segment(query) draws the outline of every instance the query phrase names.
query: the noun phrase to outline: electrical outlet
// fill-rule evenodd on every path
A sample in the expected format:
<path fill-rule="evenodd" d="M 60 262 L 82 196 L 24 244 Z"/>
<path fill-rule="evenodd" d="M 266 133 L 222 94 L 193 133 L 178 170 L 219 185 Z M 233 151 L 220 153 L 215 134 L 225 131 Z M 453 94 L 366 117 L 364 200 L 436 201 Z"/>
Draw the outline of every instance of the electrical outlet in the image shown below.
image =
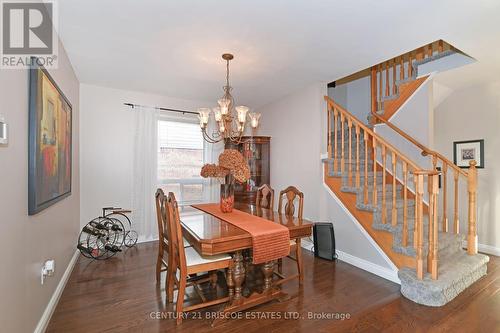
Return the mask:
<path fill-rule="evenodd" d="M 46 277 L 48 277 L 53 276 L 53 275 L 55 271 L 55 260 L 51 259 L 52 260 L 47 260 L 42 267 L 41 272 L 41 283 L 43 286 Z"/>
<path fill-rule="evenodd" d="M 8 143 L 8 127 L 3 116 L 1 114 L 0 117 L 0 145 L 7 145 Z"/>

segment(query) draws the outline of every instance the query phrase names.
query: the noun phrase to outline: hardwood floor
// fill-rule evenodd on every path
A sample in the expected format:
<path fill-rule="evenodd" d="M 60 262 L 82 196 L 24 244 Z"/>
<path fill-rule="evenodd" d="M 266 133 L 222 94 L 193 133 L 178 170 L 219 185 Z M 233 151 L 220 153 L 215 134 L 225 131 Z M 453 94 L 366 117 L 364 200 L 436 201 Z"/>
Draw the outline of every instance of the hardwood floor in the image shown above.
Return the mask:
<path fill-rule="evenodd" d="M 439 331 L 462 332 L 500 332 L 500 258 L 492 256 L 488 268 L 488 275 L 479 281 L 446 306 L 439 308 L 432 308 L 415 304 L 400 295 L 399 286 L 341 261 L 333 262 L 314 258 L 310 252 L 304 251 L 305 276 L 303 289 L 299 292 L 296 280 L 283 287 L 284 291 L 296 297 L 281 303 L 276 302 L 263 305 L 241 314 L 242 319 L 229 319 L 217 328 L 210 328 L 210 322 L 205 316 L 211 316 L 217 307 L 199 313 L 201 319 L 191 317 L 176 328 L 174 319 L 156 319 L 170 315 L 172 307 L 165 305 L 165 295 L 163 282 L 160 291 L 155 282 L 156 242 L 141 244 L 106 261 L 91 261 L 80 256 L 46 332 L 246 332 L 359 332 L 420 332 Z M 294 262 L 284 261 L 285 274 L 295 268 Z M 321 318 L 323 316 L 349 316 L 349 319 Z M 299 315 L 303 320 L 294 319 Z M 318 317 L 309 318 L 313 314 Z M 275 318 L 261 318 L 266 316 Z"/>

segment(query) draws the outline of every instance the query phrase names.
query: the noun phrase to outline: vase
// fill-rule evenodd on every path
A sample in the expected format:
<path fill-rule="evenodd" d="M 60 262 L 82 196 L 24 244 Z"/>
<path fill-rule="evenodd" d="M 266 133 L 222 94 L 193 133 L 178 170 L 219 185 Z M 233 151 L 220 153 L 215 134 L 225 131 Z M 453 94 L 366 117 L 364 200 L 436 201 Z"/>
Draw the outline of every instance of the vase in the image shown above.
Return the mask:
<path fill-rule="evenodd" d="M 234 184 L 230 183 L 231 184 L 221 184 L 220 195 L 220 206 L 221 212 L 225 213 L 229 213 L 232 212 L 234 204 Z"/>

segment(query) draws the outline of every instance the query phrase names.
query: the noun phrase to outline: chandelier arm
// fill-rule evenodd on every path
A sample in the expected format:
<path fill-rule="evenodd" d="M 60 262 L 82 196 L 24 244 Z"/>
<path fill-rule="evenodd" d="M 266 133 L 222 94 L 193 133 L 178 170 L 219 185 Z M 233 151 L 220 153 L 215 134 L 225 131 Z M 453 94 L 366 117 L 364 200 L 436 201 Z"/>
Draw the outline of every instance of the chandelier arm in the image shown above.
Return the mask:
<path fill-rule="evenodd" d="M 207 134 L 205 129 L 202 129 L 203 138 L 209 143 L 212 143 L 213 144 L 218 142 L 222 140 L 220 139 L 217 140 L 211 137 Z"/>

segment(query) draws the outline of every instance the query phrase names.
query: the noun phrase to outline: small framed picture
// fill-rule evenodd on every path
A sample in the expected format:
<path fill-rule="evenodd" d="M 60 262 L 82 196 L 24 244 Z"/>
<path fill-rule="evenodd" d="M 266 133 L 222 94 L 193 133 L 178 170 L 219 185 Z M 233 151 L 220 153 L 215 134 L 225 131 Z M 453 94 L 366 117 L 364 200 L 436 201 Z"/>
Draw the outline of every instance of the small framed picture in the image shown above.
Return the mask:
<path fill-rule="evenodd" d="M 454 149 L 453 148 L 454 154 L 454 162 L 458 167 L 463 168 L 469 168 L 469 161 L 475 160 L 477 163 L 476 168 L 484 168 L 484 140 L 472 140 L 470 141 L 458 141 L 453 143 Z"/>

